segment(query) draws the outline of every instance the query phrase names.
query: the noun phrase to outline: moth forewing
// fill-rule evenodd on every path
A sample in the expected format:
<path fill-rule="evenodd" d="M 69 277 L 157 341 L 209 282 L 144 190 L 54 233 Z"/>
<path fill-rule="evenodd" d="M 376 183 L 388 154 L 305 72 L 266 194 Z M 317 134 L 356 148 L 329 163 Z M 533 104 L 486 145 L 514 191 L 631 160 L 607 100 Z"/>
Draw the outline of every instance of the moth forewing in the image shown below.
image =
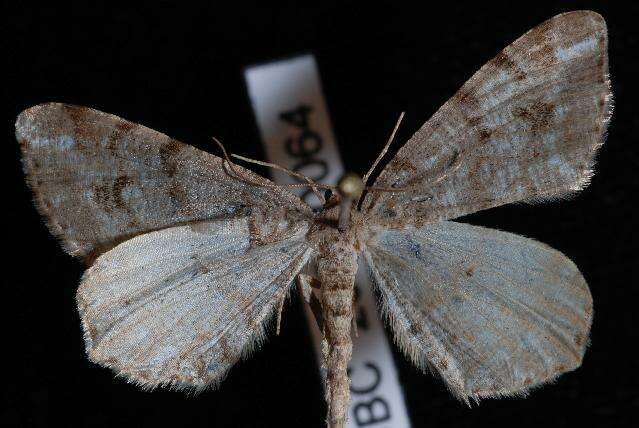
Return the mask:
<path fill-rule="evenodd" d="M 22 160 L 27 180 L 34 194 L 37 208 L 46 219 L 51 233 L 60 238 L 66 251 L 73 255 L 91 260 L 125 240 L 147 232 L 185 223 L 210 219 L 241 217 L 251 212 L 278 218 L 285 208 L 288 219 L 311 217 L 311 209 L 301 200 L 284 189 L 272 187 L 272 182 L 239 166 L 234 167 L 258 185 L 250 185 L 227 174 L 221 158 L 177 141 L 161 133 L 112 115 L 89 108 L 57 103 L 47 103 L 29 108 L 20 114 L 16 122 L 16 137 L 22 148 Z"/>
<path fill-rule="evenodd" d="M 579 11 L 557 15 L 529 31 L 506 48 L 471 77 L 454 96 L 439 109 L 398 152 L 375 180 L 375 186 L 408 188 L 402 192 L 387 192 L 368 194 L 362 208 L 373 221 L 383 222 L 392 228 L 406 222 L 419 226 L 436 221 L 450 219 L 485 209 L 513 202 L 546 200 L 579 190 L 589 183 L 596 151 L 601 145 L 612 108 L 612 96 L 608 77 L 607 36 L 606 24 L 601 16 L 591 11 Z M 433 180 L 434 176 L 441 175 L 454 152 L 459 158 L 457 167 L 440 181 Z"/>

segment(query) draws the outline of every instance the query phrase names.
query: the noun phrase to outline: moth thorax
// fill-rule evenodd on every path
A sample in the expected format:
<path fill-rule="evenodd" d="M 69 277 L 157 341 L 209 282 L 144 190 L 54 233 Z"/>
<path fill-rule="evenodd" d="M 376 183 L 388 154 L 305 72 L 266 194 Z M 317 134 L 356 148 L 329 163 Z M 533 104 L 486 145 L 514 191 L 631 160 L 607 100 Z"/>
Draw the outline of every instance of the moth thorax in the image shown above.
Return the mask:
<path fill-rule="evenodd" d="M 364 185 L 362 179 L 358 175 L 354 173 L 349 172 L 344 174 L 337 184 L 337 188 L 342 198 L 351 200 L 359 198 L 362 193 L 364 189 Z"/>

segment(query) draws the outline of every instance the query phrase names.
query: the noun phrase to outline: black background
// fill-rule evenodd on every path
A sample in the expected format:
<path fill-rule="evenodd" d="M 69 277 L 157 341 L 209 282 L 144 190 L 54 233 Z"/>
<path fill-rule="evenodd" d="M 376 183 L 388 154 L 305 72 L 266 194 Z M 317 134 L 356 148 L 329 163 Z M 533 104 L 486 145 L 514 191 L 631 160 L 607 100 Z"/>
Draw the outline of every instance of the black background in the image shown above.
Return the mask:
<path fill-rule="evenodd" d="M 86 360 L 74 295 L 83 266 L 62 252 L 34 210 L 20 168 L 18 148 L 13 136 L 13 123 L 20 110 L 44 101 L 60 101 L 95 107 L 161 131 L 180 140 L 213 151 L 209 137 L 215 134 L 236 152 L 259 158 L 264 157 L 242 76 L 244 66 L 308 51 L 316 55 L 332 120 L 346 166 L 362 174 L 381 148 L 400 111 L 408 111 L 397 141 L 404 141 L 481 66 L 526 30 L 557 13 L 575 9 L 594 9 L 603 15 L 609 24 L 611 72 L 616 105 L 606 144 L 602 147 L 592 185 L 575 198 L 550 204 L 506 206 L 470 216 L 465 220 L 533 237 L 558 249 L 577 263 L 589 283 L 596 307 L 590 345 L 581 368 L 533 392 L 528 399 L 487 400 L 470 410 L 451 397 L 442 382 L 413 368 L 396 349 L 395 356 L 414 427 L 483 426 L 628 426 L 639 408 L 635 325 L 637 300 L 637 215 L 634 208 L 639 182 L 639 120 L 635 82 L 639 73 L 637 20 L 639 9 L 634 2 L 566 2 L 448 3 L 414 9 L 410 4 L 346 5 L 308 8 L 239 6 L 232 8 L 159 2 L 110 8 L 94 5 L 15 6 L 7 1 L 4 5 L 1 42 L 5 76 L 2 86 L 2 128 L 3 240 L 2 304 L 4 356 L 9 358 L 2 371 L 0 424 L 85 426 L 273 426 L 322 427 L 325 413 L 321 383 L 298 300 L 285 309 L 281 336 L 273 336 L 252 358 L 237 365 L 219 389 L 194 396 L 167 390 L 143 392 Z"/>

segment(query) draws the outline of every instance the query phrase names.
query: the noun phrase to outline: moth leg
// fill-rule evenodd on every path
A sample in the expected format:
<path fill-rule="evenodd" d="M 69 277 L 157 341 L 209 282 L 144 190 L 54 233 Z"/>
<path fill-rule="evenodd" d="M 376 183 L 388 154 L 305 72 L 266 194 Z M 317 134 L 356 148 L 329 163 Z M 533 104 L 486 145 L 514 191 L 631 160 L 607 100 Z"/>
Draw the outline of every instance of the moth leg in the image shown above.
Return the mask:
<path fill-rule="evenodd" d="M 357 288 L 354 289 L 356 290 L 352 303 L 352 310 L 353 316 L 351 320 L 352 327 L 352 331 L 355 337 L 358 337 L 358 328 L 357 324 L 358 310 Z"/>
<path fill-rule="evenodd" d="M 284 294 L 278 303 L 277 315 L 276 330 L 276 335 L 279 335 L 280 331 L 281 320 L 283 308 L 285 300 L 286 295 Z"/>
<path fill-rule="evenodd" d="M 297 287 L 304 300 L 310 307 L 319 328 L 323 332 L 323 319 L 319 297 L 321 285 L 320 281 L 316 278 L 308 274 L 300 273 L 296 279 Z"/>
<path fill-rule="evenodd" d="M 296 285 L 298 290 L 300 294 L 308 305 L 310 302 L 310 296 L 312 292 L 311 287 L 312 289 L 311 283 L 315 278 L 307 274 L 299 273 L 296 278 Z"/>

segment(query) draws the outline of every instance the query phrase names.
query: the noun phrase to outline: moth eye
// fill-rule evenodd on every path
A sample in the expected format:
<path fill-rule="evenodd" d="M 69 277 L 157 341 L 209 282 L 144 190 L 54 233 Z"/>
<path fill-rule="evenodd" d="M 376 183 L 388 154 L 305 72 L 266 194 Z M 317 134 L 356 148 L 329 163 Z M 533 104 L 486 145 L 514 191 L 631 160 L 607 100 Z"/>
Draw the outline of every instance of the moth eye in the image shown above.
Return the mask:
<path fill-rule="evenodd" d="M 324 193 L 324 196 L 325 200 L 329 200 L 333 194 L 331 189 L 326 189 Z"/>

